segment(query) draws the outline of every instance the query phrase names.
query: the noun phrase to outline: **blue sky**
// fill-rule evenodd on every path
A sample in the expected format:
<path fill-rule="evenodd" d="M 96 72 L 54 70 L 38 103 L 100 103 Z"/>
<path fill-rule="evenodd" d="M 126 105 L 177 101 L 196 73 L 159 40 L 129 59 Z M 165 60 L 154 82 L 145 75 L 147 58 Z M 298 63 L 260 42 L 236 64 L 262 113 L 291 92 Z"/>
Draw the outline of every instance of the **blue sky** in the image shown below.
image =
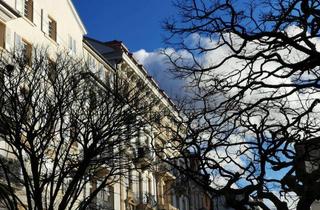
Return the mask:
<path fill-rule="evenodd" d="M 73 0 L 73 2 L 78 11 L 80 16 L 88 31 L 88 35 L 94 38 L 96 38 L 102 41 L 115 40 L 113 39 L 122 40 L 131 51 L 135 51 L 142 49 L 149 51 L 163 47 L 162 40 L 162 36 L 164 32 L 161 28 L 161 23 L 164 18 L 174 15 L 176 11 L 171 2 L 171 0 Z"/>
<path fill-rule="evenodd" d="M 184 82 L 173 79 L 173 75 L 168 70 L 168 66 L 164 57 L 159 54 L 159 49 L 164 47 L 163 40 L 165 33 L 161 26 L 164 19 L 175 16 L 177 10 L 173 5 L 171 0 L 72 0 L 88 32 L 88 36 L 102 41 L 119 40 L 123 41 L 139 62 L 144 65 L 149 73 L 157 82 L 162 89 L 173 98 L 179 97 Z"/>

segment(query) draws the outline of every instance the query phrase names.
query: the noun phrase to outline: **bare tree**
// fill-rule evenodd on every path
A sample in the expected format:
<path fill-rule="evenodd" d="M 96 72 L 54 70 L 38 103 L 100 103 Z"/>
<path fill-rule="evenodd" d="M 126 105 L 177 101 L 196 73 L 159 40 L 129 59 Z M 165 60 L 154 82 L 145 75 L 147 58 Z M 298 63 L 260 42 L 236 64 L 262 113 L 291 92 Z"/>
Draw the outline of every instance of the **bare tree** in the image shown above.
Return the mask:
<path fill-rule="evenodd" d="M 96 76 L 90 66 L 80 60 L 68 56 L 64 53 L 54 55 L 50 58 L 44 50 L 35 50 L 32 60 L 27 58 L 23 50 L 12 54 L 3 53 L 0 60 L 1 82 L 0 124 L 1 148 L 0 168 L 1 180 L 7 193 L 1 203 L 9 209 L 51 210 L 56 209 L 87 209 L 96 203 L 96 197 L 105 187 L 113 185 L 119 178 L 126 173 L 127 166 L 134 161 L 134 157 L 127 155 L 132 145 L 132 141 L 145 123 L 145 118 L 152 103 L 150 98 L 143 106 L 136 103 L 146 100 L 133 84 L 125 90 L 118 85 L 119 78 L 112 84 Z"/>
<path fill-rule="evenodd" d="M 209 175 L 212 187 L 206 187 L 214 195 L 224 196 L 227 204 L 236 209 L 252 209 L 258 207 L 265 209 L 309 209 L 313 202 L 320 198 L 319 144 L 319 56 L 320 2 L 313 0 L 242 1 L 222 0 L 205 1 L 201 0 L 183 0 L 175 2 L 180 14 L 177 20 L 168 19 L 165 23 L 165 28 L 171 34 L 167 40 L 168 44 L 180 50 L 167 55 L 173 65 L 173 71 L 179 76 L 187 79 L 190 93 L 182 110 L 186 116 L 180 130 L 174 137 L 170 147 L 181 154 L 176 159 L 185 159 L 185 165 L 178 168 L 203 186 L 208 186 L 206 182 L 201 181 L 198 176 Z M 191 154 L 201 161 L 195 170 L 191 169 L 188 160 Z"/>

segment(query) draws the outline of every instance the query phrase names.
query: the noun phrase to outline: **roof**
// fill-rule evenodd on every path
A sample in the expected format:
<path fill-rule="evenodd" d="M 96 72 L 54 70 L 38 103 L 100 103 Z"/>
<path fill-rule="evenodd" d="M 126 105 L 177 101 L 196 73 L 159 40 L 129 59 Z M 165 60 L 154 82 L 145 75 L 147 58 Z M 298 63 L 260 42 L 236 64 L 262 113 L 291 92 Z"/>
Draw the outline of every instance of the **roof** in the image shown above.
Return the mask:
<path fill-rule="evenodd" d="M 124 54 L 128 56 L 130 60 L 134 63 L 146 78 L 158 91 L 162 96 L 170 105 L 170 106 L 174 108 L 175 111 L 177 111 L 176 105 L 174 103 L 170 98 L 165 92 L 165 91 L 161 89 L 155 80 L 149 75 L 148 75 L 147 71 L 142 64 L 139 64 L 137 60 L 133 57 L 131 52 L 129 52 L 128 48 L 124 45 L 122 41 L 116 40 L 104 42 L 99 41 L 89 37 L 85 37 L 84 39 L 86 40 L 93 46 L 103 55 L 107 57 L 107 59 L 114 56 L 117 57 L 122 57 L 123 55 Z"/>
<path fill-rule="evenodd" d="M 115 51 L 113 48 L 109 47 L 104 43 L 99 41 L 86 36 L 84 37 L 84 41 L 85 41 L 95 48 L 100 54 L 102 54 L 111 53 Z"/>
<path fill-rule="evenodd" d="M 84 38 L 83 41 L 83 43 L 87 46 L 100 58 L 107 64 L 111 67 L 109 68 L 113 68 L 111 69 L 114 70 L 113 66 L 110 63 L 99 51 L 96 47 L 95 49 L 95 45 L 94 47 L 91 42 L 90 42 Z"/>

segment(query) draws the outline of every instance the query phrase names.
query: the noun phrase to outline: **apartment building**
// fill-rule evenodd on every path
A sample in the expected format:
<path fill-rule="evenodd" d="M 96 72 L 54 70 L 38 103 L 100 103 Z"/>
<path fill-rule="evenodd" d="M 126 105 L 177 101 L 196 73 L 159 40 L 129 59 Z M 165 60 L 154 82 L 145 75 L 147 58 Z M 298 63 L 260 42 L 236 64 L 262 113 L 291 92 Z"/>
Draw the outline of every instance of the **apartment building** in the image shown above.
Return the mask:
<path fill-rule="evenodd" d="M 320 147 L 319 138 L 316 137 L 305 142 L 296 143 L 295 148 L 297 159 L 297 176 L 304 177 L 309 175 L 318 170 L 319 170 L 320 162 Z M 320 210 L 320 200 L 315 200 L 311 206 L 311 210 Z"/>
<path fill-rule="evenodd" d="M 178 114 L 173 103 L 165 93 L 147 73 L 146 69 L 135 60 L 125 45 L 121 41 L 102 42 L 86 37 L 87 32 L 71 1 L 67 0 L 0 0 L 0 47 L 8 51 L 24 48 L 27 56 L 31 61 L 35 48 L 46 48 L 52 57 L 57 52 L 63 52 L 75 57 L 82 58 L 101 82 L 105 83 L 111 88 L 115 88 L 114 83 L 121 84 L 121 94 L 127 94 L 126 90 L 133 84 L 137 87 L 141 87 L 141 92 L 151 98 L 159 101 L 154 110 L 170 112 L 173 117 L 179 118 Z M 200 193 L 200 188 L 193 192 L 193 196 L 198 196 L 196 200 L 187 202 L 185 197 L 177 196 L 173 187 L 176 180 L 175 174 L 168 165 L 159 161 L 153 152 L 151 144 L 160 147 L 165 144 L 170 132 L 154 125 L 146 125 L 141 131 L 137 140 L 133 141 L 132 149 L 125 155 L 134 156 L 136 161 L 130 167 L 127 176 L 120 177 L 119 182 L 102 190 L 97 196 L 96 202 L 103 205 L 96 205 L 94 209 L 135 210 L 150 210 L 154 209 L 169 210 L 198 210 L 205 194 Z M 168 117 L 159 122 L 167 124 L 172 123 Z M 84 191 L 88 191 L 96 184 L 92 182 L 90 186 Z M 205 197 L 207 203 L 209 198 Z M 203 207 L 210 208 L 204 204 Z M 192 202 L 199 202 L 193 205 Z M 6 147 L 0 143 L 1 147 Z"/>
<path fill-rule="evenodd" d="M 132 170 L 127 177 L 123 177 L 122 182 L 116 185 L 115 197 L 115 209 L 153 209 L 157 208 L 161 209 L 176 210 L 172 198 L 172 191 L 171 186 L 175 178 L 168 168 L 164 168 L 164 164 L 159 163 L 152 152 L 152 143 L 157 146 L 164 144 L 169 134 L 160 130 L 154 125 L 147 125 L 144 129 L 135 146 L 136 154 L 140 159 L 135 164 L 139 166 L 143 165 L 151 167 L 144 170 Z M 116 70 L 118 83 L 128 91 L 130 85 L 135 84 L 135 86 L 141 87 L 142 94 L 148 95 L 148 98 L 156 98 L 161 101 L 155 109 L 159 110 L 166 110 L 178 117 L 177 113 L 172 102 L 169 98 L 159 87 L 156 83 L 147 73 L 146 69 L 135 60 L 125 45 L 121 41 L 102 42 L 86 37 L 85 42 L 99 52 L 103 57 L 107 59 Z M 169 123 L 169 119 L 162 119 L 162 123 Z M 133 165 L 132 168 L 138 168 Z"/>

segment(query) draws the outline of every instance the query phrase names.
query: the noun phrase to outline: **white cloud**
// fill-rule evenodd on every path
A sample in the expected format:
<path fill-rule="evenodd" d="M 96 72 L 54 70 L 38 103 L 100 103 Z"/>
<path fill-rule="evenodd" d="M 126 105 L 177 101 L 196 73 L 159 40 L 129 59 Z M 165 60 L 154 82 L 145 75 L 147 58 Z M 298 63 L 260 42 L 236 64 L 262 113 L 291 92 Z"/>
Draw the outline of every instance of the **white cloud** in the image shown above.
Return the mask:
<path fill-rule="evenodd" d="M 144 65 L 148 72 L 155 80 L 159 84 L 160 88 L 164 90 L 168 95 L 174 99 L 175 98 L 182 96 L 184 93 L 184 81 L 181 79 L 176 78 L 174 74 L 170 72 L 170 67 L 171 67 L 170 63 L 168 59 L 165 55 L 161 53 L 163 49 L 159 49 L 151 52 L 147 52 L 146 50 L 142 49 L 132 54 L 137 60 L 137 61 L 143 65 Z M 173 51 L 172 49 L 169 51 Z"/>
<path fill-rule="evenodd" d="M 167 70 L 171 67 L 166 57 L 160 53 L 163 49 L 159 49 L 152 52 L 148 52 L 144 50 L 140 50 L 134 53 L 135 58 L 147 68 L 149 72 L 166 92 L 171 96 L 180 95 L 183 90 L 184 81 L 173 79 L 174 75 Z M 261 74 L 258 79 L 269 85 L 280 84 L 284 84 L 307 83 L 319 77 L 318 73 L 306 72 L 308 73 L 292 75 L 290 78 L 284 78 L 273 76 L 265 77 L 265 74 Z M 298 92 L 287 97 L 288 102 L 286 106 L 298 112 L 310 106 L 310 103 L 316 98 L 320 98 L 320 92 L 308 90 L 307 92 Z M 213 76 L 218 76 L 222 78 L 227 78 L 233 70 L 243 68 L 246 63 L 235 59 L 231 59 L 213 72 L 211 71 L 203 76 L 203 86 L 211 86 Z M 216 50 L 196 54 L 195 58 L 203 68 L 211 67 L 217 64 L 231 52 L 226 45 Z M 283 87 L 276 90 L 269 88 L 260 88 L 252 91 L 248 91 L 244 96 L 244 101 L 249 102 L 254 102 L 268 95 L 277 95 L 284 94 L 293 88 Z M 234 146 L 224 150 L 220 148 L 208 154 L 214 158 L 219 156 L 221 160 L 229 155 L 236 163 L 242 166 L 246 164 L 237 153 L 244 148 Z M 184 41 L 189 46 L 201 46 L 207 49 L 216 47 L 218 43 L 214 40 L 202 37 L 197 34 L 194 34 Z M 291 49 L 284 49 L 277 51 L 287 63 L 293 63 L 304 60 L 306 55 L 299 51 Z M 286 113 L 279 113 L 279 108 L 270 109 L 269 123 L 281 123 L 286 118 L 290 118 L 290 114 Z M 279 67 L 278 63 L 270 62 L 265 65 L 261 65 L 262 61 L 256 63 L 252 71 L 257 72 L 263 71 L 270 72 Z M 288 203 L 290 207 L 294 207 L 296 198 L 294 193 L 287 193 L 285 197 L 280 197 Z M 180 56 L 188 62 L 192 60 L 189 54 L 185 51 L 176 51 L 168 48 L 169 52 L 176 53 L 176 56 Z M 215 187 L 221 187 L 225 185 L 227 180 L 218 175 L 213 177 Z M 290 26 L 284 31 L 291 37 L 295 35 L 301 31 L 298 27 Z M 260 46 L 259 43 L 251 43 L 246 50 L 246 54 L 254 53 L 257 47 L 263 48 L 267 46 Z M 235 164 L 225 161 L 222 165 L 231 170 L 240 170 Z M 235 143 L 246 141 L 239 136 L 233 136 L 228 140 Z M 319 125 L 320 121 L 317 115 L 320 107 L 316 107 L 314 116 L 311 115 Z M 315 44 L 317 49 L 320 49 L 320 43 L 318 39 L 310 40 Z M 261 120 L 258 116 L 255 118 L 249 120 L 258 125 Z M 237 93 L 238 89 L 232 89 L 226 93 L 230 96 Z M 237 74 L 235 77 L 228 77 L 229 83 L 239 79 Z M 282 69 L 277 75 L 287 74 L 288 69 Z M 246 68 L 240 78 L 244 78 L 249 74 Z M 218 94 L 213 96 L 212 104 L 216 103 Z M 242 155 L 247 159 L 252 156 L 246 152 Z M 266 172 L 272 177 L 273 174 L 271 170 Z M 232 41 L 241 43 L 241 39 Z M 293 112 L 291 121 L 296 116 Z M 223 100 L 223 97 L 219 97 L 219 100 Z M 272 206 L 269 201 L 268 205 Z"/>

